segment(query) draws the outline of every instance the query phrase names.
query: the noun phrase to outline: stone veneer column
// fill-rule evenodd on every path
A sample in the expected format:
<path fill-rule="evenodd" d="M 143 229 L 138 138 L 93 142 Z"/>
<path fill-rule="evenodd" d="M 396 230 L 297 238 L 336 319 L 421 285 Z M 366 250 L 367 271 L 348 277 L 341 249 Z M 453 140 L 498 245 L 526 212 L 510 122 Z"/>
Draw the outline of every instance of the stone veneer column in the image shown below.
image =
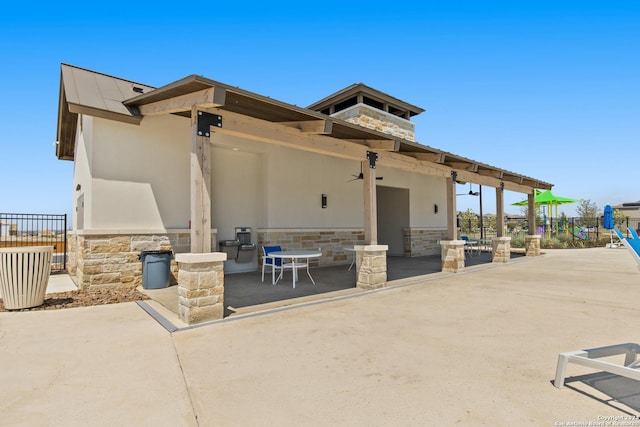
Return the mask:
<path fill-rule="evenodd" d="M 495 263 L 504 263 L 510 261 L 510 245 L 511 237 L 494 237 L 492 240 L 492 252 L 493 256 L 492 261 Z"/>
<path fill-rule="evenodd" d="M 188 324 L 192 324 L 212 320 L 222 319 L 224 314 L 224 275 L 223 264 L 227 257 L 227 253 L 203 253 L 199 254 L 186 253 L 175 255 L 179 267 L 178 280 L 179 318 Z"/>
<path fill-rule="evenodd" d="M 356 272 L 357 276 L 356 287 L 368 290 L 382 288 L 386 285 L 387 279 L 387 268 L 386 253 L 388 249 L 388 245 L 354 245 L 356 257 Z"/>
<path fill-rule="evenodd" d="M 540 247 L 541 235 L 525 235 L 525 250 L 526 256 L 540 256 L 541 252 L 540 251 Z"/>
<path fill-rule="evenodd" d="M 465 257 L 464 250 L 465 240 L 446 240 L 440 241 L 441 249 L 442 272 L 457 272 L 465 270 L 465 262 L 464 264 Z"/>

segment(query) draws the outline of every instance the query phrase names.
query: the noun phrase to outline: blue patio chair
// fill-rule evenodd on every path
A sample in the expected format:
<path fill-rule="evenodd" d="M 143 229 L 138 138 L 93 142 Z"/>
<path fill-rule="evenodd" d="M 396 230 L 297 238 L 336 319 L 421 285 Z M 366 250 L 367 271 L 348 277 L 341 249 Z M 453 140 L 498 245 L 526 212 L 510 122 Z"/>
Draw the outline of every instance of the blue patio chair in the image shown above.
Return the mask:
<path fill-rule="evenodd" d="M 463 235 L 459 238 L 465 242 L 464 251 L 466 252 L 464 253 L 469 255 L 470 257 L 473 256 L 473 250 L 475 246 L 479 254 L 479 246 L 476 241 L 471 241 L 468 237 Z"/>
<path fill-rule="evenodd" d="M 274 245 L 272 246 L 262 246 L 263 253 L 262 262 L 262 282 L 264 282 L 265 267 L 269 267 L 273 270 L 274 268 L 276 272 L 280 270 L 278 277 L 281 276 L 284 268 L 291 268 L 290 264 L 284 263 L 281 258 L 271 258 L 268 253 L 282 251 L 281 245 Z"/>

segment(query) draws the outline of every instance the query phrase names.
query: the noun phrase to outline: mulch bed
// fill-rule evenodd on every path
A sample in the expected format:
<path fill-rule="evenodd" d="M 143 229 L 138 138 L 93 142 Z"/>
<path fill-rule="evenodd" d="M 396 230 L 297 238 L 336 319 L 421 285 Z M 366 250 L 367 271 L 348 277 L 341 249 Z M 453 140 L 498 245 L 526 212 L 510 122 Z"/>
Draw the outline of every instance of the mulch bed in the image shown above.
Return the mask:
<path fill-rule="evenodd" d="M 0 300 L 0 311 L 26 311 L 49 310 L 100 305 L 112 304 L 135 301 L 148 300 L 148 297 L 134 288 L 109 288 L 101 289 L 80 290 L 55 293 L 50 293 L 45 296 L 44 304 L 40 306 L 26 309 L 12 310 L 5 309 L 1 298 Z"/>

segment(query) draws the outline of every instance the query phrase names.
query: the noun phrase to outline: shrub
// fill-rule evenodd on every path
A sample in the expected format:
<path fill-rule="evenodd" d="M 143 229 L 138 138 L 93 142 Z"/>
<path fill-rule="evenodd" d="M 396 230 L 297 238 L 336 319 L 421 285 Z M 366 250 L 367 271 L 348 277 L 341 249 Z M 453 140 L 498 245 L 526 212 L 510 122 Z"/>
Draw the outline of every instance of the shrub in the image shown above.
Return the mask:
<path fill-rule="evenodd" d="M 516 248 L 524 248 L 525 246 L 525 239 L 523 235 L 516 235 L 518 236 L 513 236 L 510 243 L 510 246 Z"/>

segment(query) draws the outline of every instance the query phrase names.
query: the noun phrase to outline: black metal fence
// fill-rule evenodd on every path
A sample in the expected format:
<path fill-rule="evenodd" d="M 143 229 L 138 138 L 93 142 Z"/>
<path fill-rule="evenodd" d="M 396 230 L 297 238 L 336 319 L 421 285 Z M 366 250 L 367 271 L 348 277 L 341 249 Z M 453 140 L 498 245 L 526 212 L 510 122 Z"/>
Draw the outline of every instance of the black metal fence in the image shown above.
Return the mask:
<path fill-rule="evenodd" d="M 67 214 L 26 214 L 0 213 L 0 247 L 43 246 L 53 246 L 53 252 L 51 273 L 66 271 L 67 255 Z"/>
<path fill-rule="evenodd" d="M 548 217 L 536 219 L 535 229 L 534 233 L 546 237 L 562 237 L 574 240 L 596 240 L 610 236 L 610 231 L 603 228 L 603 217 L 588 218 L 578 217 L 564 217 L 558 218 Z M 485 217 L 481 222 L 478 216 L 469 218 L 458 218 L 458 228 L 459 234 L 473 238 L 489 238 L 497 236 L 495 216 Z M 506 217 L 504 223 L 506 230 L 506 236 L 514 237 L 529 234 L 528 219 L 520 217 Z M 640 229 L 640 220 L 631 220 L 627 218 L 625 223 L 616 225 L 628 237 L 628 228 Z"/>

